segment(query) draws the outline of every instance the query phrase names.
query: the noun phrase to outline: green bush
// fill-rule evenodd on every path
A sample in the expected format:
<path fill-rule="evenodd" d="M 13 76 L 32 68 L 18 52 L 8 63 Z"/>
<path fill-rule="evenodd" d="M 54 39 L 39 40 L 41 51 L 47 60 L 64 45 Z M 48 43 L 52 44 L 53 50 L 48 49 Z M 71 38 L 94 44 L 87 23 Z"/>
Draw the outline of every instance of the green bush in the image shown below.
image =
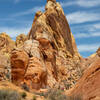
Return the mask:
<path fill-rule="evenodd" d="M 33 100 L 36 100 L 36 96 L 33 96 Z"/>
<path fill-rule="evenodd" d="M 18 92 L 13 90 L 0 90 L 0 100 L 21 100 L 21 98 Z"/>
<path fill-rule="evenodd" d="M 45 93 L 41 92 L 40 93 L 34 92 L 35 95 L 44 96 L 45 96 Z"/>
<path fill-rule="evenodd" d="M 26 92 L 22 92 L 21 95 L 21 97 L 25 99 L 27 95 Z"/>

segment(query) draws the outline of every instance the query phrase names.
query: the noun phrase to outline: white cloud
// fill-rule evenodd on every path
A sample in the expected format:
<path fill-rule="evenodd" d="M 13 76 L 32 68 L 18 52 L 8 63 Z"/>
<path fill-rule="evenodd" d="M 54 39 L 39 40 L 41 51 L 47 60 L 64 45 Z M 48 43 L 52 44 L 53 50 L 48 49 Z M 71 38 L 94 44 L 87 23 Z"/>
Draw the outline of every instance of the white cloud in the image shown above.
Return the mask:
<path fill-rule="evenodd" d="M 13 2 L 18 3 L 20 2 L 20 0 L 16 0 Z"/>
<path fill-rule="evenodd" d="M 77 39 L 78 38 L 85 38 L 96 37 L 100 37 L 100 32 L 96 32 L 92 33 L 91 34 L 89 33 L 81 33 L 75 34 L 75 38 Z"/>
<path fill-rule="evenodd" d="M 76 24 L 88 22 L 100 20 L 100 14 L 98 13 L 93 13 L 87 12 L 83 11 L 85 12 L 75 12 L 71 13 L 66 16 L 70 24 Z"/>
<path fill-rule="evenodd" d="M 92 26 L 96 29 L 100 29 L 100 23 L 96 24 L 95 24 Z"/>
<path fill-rule="evenodd" d="M 77 3 L 77 5 L 84 7 L 88 7 L 86 8 L 90 7 L 99 6 L 100 4 L 100 0 L 78 0 Z"/>
<path fill-rule="evenodd" d="M 74 1 L 70 2 L 60 2 L 61 6 L 64 7 L 75 5 L 77 3 Z"/>
<path fill-rule="evenodd" d="M 15 37 L 22 33 L 27 34 L 28 34 L 28 33 L 31 28 L 32 27 L 20 28 L 15 28 L 11 27 L 13 28 L 7 27 L 0 27 L 0 33 L 5 32 L 11 37 Z"/>
<path fill-rule="evenodd" d="M 11 15 L 12 17 L 16 17 L 21 16 L 32 14 L 38 11 L 43 11 L 44 10 L 44 6 L 39 7 L 41 6 L 36 6 L 36 7 L 29 9 L 25 11 L 16 13 Z"/>
<path fill-rule="evenodd" d="M 78 45 L 79 52 L 95 52 L 100 46 L 100 44 L 98 43 L 94 44 L 84 44 Z"/>
<path fill-rule="evenodd" d="M 61 2 L 62 7 L 65 7 L 75 5 L 82 7 L 88 8 L 91 7 L 99 6 L 100 4 L 100 0 L 78 0 L 74 1 L 66 2 Z"/>

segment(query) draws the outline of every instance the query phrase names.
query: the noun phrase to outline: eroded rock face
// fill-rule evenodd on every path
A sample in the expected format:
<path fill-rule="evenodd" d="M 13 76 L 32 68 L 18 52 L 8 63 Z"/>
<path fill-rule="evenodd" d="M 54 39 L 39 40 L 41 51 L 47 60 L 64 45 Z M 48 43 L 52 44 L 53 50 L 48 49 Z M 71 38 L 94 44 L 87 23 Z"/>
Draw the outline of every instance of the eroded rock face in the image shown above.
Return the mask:
<path fill-rule="evenodd" d="M 11 72 L 12 76 L 11 79 L 12 77 L 12 82 L 16 84 L 17 85 L 21 83 L 23 80 L 24 82 L 24 77 L 26 70 L 28 66 L 29 57 L 28 56 L 26 52 L 22 50 L 13 50 L 11 56 Z"/>
<path fill-rule="evenodd" d="M 20 49 L 25 52 L 26 52 L 29 57 L 29 61 L 27 69 L 25 69 L 26 67 L 24 66 L 25 73 L 21 80 L 24 79 L 25 83 L 31 88 L 39 89 L 42 88 L 47 87 L 54 88 L 54 87 L 58 88 L 63 86 L 64 87 L 68 86 L 63 82 L 67 82 L 69 87 L 66 88 L 68 89 L 73 86 L 80 77 L 82 75 L 80 66 L 78 66 L 80 63 L 80 58 L 81 58 L 77 50 L 77 49 L 74 38 L 71 32 L 70 28 L 63 11 L 59 3 L 56 2 L 56 0 L 47 0 L 47 3 L 45 8 L 45 12 L 43 13 L 40 11 L 37 12 L 34 19 L 31 30 L 30 31 L 28 35 L 28 40 L 24 42 L 24 43 Z M 13 66 L 16 63 L 12 62 L 15 63 L 12 65 L 12 68 L 17 68 Z"/>
<path fill-rule="evenodd" d="M 10 62 L 10 56 L 6 53 L 7 54 L 0 53 L 0 81 L 7 80 L 9 79 L 10 81 L 11 76 L 10 71 L 11 73 Z"/>
<path fill-rule="evenodd" d="M 25 74 L 24 81 L 30 88 L 31 89 L 36 89 L 45 88 L 47 84 L 47 72 L 44 66 L 43 67 L 44 64 L 40 61 L 41 60 L 35 57 L 33 57 L 29 59 L 29 64 L 27 70 Z"/>
<path fill-rule="evenodd" d="M 35 38 L 33 39 L 41 38 L 45 38 L 53 42 L 54 42 L 55 47 L 58 49 L 59 49 L 63 48 L 64 50 L 69 52 L 71 54 L 69 55 L 74 55 L 77 48 L 75 48 L 72 46 L 72 42 L 73 38 L 71 34 L 70 28 L 67 21 L 65 15 L 64 17 L 64 13 L 59 3 L 54 3 L 50 1 L 46 4 L 46 9 L 45 13 L 41 14 L 42 15 L 38 17 L 37 20 L 34 21 L 32 27 L 32 28 L 29 34 L 29 38 Z M 74 43 L 73 41 L 73 45 L 77 45 Z"/>
<path fill-rule="evenodd" d="M 32 27 L 28 35 L 28 38 L 31 39 L 36 39 L 40 44 L 40 49 L 41 53 L 43 56 L 44 62 L 47 69 L 48 74 L 48 78 L 47 83 L 50 87 L 53 87 L 55 83 L 56 84 L 58 85 L 58 81 L 63 82 L 61 81 L 66 80 L 70 77 L 72 81 L 74 78 L 74 82 L 71 82 L 71 86 L 78 80 L 81 75 L 78 73 L 81 73 L 81 69 L 80 66 L 76 66 L 79 64 L 81 58 L 78 52 L 74 38 L 71 32 L 70 28 L 63 11 L 59 3 L 56 3 L 56 1 L 48 0 L 45 9 L 47 10 L 43 13 L 38 12 L 35 17 L 35 19 L 33 22 Z M 69 74 L 69 70 L 71 66 L 73 71 L 73 76 L 71 75 L 71 71 Z M 58 62 L 61 62 L 61 64 L 58 64 Z M 62 79 L 60 78 L 63 77 Z M 37 15 L 38 13 L 38 17 Z M 62 63 L 63 62 L 65 63 Z M 51 80 L 53 81 L 50 81 Z"/>
<path fill-rule="evenodd" d="M 15 42 L 5 33 L 1 33 L 0 36 L 0 52 L 5 53 L 10 53 L 13 48 L 14 48 L 15 44 Z"/>
<path fill-rule="evenodd" d="M 55 3 L 57 1 L 55 0 L 47 0 L 48 3 L 50 1 Z"/>
<path fill-rule="evenodd" d="M 0 33 L 0 81 L 4 80 L 8 80 L 9 79 L 10 81 L 11 76 L 10 71 L 11 73 L 10 59 L 10 53 L 14 47 L 15 46 L 15 42 L 5 33 Z"/>
<path fill-rule="evenodd" d="M 23 46 L 24 52 L 25 50 L 30 57 L 35 57 L 40 58 L 41 54 L 40 56 L 39 43 L 37 40 L 27 40 L 24 44 Z"/>
<path fill-rule="evenodd" d="M 66 93 L 68 94 L 73 95 L 81 95 L 83 98 L 83 100 L 99 100 L 100 98 L 100 84 L 99 86 L 100 82 L 100 58 L 99 58 L 94 62 L 89 66 L 89 67 L 84 73 L 84 74 L 77 84 L 70 90 Z"/>
<path fill-rule="evenodd" d="M 97 54 L 100 58 L 100 47 L 99 47 L 96 53 L 97 53 Z"/>
<path fill-rule="evenodd" d="M 39 47 L 39 42 L 36 40 L 29 40 L 25 42 L 23 47 L 24 49 L 28 54 L 30 58 L 29 57 L 29 62 L 28 67 L 25 74 L 24 80 L 29 87 L 31 88 L 38 89 L 43 88 L 47 85 L 46 80 L 47 82 L 47 73 L 45 65 L 43 61 L 43 57 Z"/>
<path fill-rule="evenodd" d="M 18 47 L 22 46 L 27 39 L 27 36 L 24 34 L 20 34 L 20 35 L 16 37 L 16 42 L 15 43 L 17 47 Z"/>

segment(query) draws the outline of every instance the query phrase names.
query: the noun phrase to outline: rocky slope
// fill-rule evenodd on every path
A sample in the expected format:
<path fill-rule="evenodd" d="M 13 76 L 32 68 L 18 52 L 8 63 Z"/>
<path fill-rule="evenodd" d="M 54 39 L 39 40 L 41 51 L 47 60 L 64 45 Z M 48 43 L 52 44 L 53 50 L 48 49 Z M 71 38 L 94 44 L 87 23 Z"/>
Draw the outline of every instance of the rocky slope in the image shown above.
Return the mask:
<path fill-rule="evenodd" d="M 87 69 L 84 73 L 84 74 L 80 80 L 78 82 L 71 90 L 67 91 L 67 96 L 68 94 L 71 95 L 79 95 L 80 96 L 81 95 L 83 99 L 84 100 L 100 100 L 100 58 L 99 58 L 95 60 Z"/>

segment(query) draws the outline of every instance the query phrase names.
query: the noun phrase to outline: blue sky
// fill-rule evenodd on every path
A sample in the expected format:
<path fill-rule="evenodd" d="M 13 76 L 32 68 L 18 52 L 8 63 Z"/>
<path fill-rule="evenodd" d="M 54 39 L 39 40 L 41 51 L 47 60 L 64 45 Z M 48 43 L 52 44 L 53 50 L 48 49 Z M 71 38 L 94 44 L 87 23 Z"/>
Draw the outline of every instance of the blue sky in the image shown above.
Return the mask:
<path fill-rule="evenodd" d="M 70 25 L 71 30 L 75 38 L 77 45 L 79 51 L 82 56 L 85 57 L 89 56 L 95 52 L 100 45 L 100 0 L 57 0 L 57 2 L 60 2 L 64 10 L 66 16 Z M 18 34 L 23 33 L 27 34 L 29 31 L 31 27 L 34 17 L 35 12 L 39 10 L 44 10 L 44 7 L 46 3 L 46 0 L 0 0 L 0 34 L 1 32 L 5 32 L 8 34 L 13 38 L 15 38 Z"/>

